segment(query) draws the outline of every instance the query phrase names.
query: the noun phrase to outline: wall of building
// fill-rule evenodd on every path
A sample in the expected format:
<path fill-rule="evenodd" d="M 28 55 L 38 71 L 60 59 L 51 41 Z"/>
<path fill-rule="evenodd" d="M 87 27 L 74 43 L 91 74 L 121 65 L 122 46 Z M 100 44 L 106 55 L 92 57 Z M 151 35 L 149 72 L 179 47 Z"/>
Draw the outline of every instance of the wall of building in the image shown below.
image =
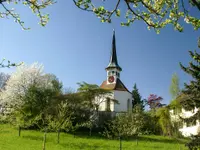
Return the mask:
<path fill-rule="evenodd" d="M 97 103 L 100 102 L 99 109 L 99 111 L 106 111 L 107 109 L 107 105 L 106 98 L 109 97 L 110 99 L 114 99 L 118 101 L 120 103 L 118 104 L 116 103 L 111 100 L 110 103 L 110 109 L 111 111 L 120 112 L 127 112 L 127 111 L 132 109 L 132 94 L 126 91 L 116 91 L 116 90 L 110 94 L 108 94 L 100 98 L 96 98 Z M 128 103 L 129 101 L 129 105 Z"/>
<path fill-rule="evenodd" d="M 119 104 L 115 104 L 114 107 L 114 111 L 117 112 L 126 112 L 129 110 L 127 109 L 131 110 L 132 108 L 132 94 L 126 91 L 114 91 L 114 99 L 118 100 Z M 129 99 L 129 103 L 128 105 L 128 101 Z M 129 105 L 129 108 L 128 107 Z"/>
<path fill-rule="evenodd" d="M 99 107 L 99 111 L 106 111 L 107 109 L 107 97 L 111 98 L 109 99 L 114 99 L 114 93 L 112 92 L 110 93 L 105 95 L 99 98 L 100 97 L 96 98 L 96 102 L 100 104 Z M 113 111 L 114 111 L 114 102 L 112 101 L 110 101 L 110 110 Z"/>

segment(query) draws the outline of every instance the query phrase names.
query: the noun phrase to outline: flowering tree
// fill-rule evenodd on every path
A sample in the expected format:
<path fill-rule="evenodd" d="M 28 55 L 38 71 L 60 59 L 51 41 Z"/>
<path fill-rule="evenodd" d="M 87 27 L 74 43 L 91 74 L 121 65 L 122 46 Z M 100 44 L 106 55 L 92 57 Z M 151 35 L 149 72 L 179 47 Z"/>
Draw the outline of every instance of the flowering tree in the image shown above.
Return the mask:
<path fill-rule="evenodd" d="M 149 98 L 148 96 L 147 104 L 149 105 L 150 109 L 153 109 L 158 108 L 163 106 L 163 104 L 161 104 L 161 100 L 163 100 L 163 98 L 154 94 L 150 94 Z"/>
<path fill-rule="evenodd" d="M 9 108 L 9 113 L 13 122 L 18 124 L 19 125 L 28 126 L 33 125 L 35 121 L 43 119 L 48 107 L 56 94 L 59 94 L 61 87 L 56 86 L 55 81 L 56 80 L 54 76 L 50 75 L 44 73 L 43 69 L 43 65 L 36 63 L 35 63 L 31 65 L 24 65 L 17 67 L 17 71 L 12 74 L 0 96 L 1 96 L 1 100 L 0 102 L 2 106 Z"/>
<path fill-rule="evenodd" d="M 6 83 L 10 77 L 11 76 L 2 72 L 0 74 L 0 92 L 2 88 L 3 89 L 5 87 Z"/>

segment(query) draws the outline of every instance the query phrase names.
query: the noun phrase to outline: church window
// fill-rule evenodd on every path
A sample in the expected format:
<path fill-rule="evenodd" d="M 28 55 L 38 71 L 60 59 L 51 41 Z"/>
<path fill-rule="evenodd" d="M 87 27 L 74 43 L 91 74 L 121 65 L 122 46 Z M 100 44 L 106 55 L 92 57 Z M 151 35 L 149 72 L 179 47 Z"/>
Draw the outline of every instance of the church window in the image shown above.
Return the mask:
<path fill-rule="evenodd" d="M 113 70 L 112 72 L 113 76 L 115 72 Z"/>
<path fill-rule="evenodd" d="M 130 109 L 130 99 L 128 99 L 127 102 L 127 111 L 131 110 Z"/>
<path fill-rule="evenodd" d="M 106 103 L 106 111 L 111 111 L 110 108 L 110 98 L 107 98 Z"/>
<path fill-rule="evenodd" d="M 108 75 L 111 75 L 111 71 L 110 72 L 109 70 Z"/>

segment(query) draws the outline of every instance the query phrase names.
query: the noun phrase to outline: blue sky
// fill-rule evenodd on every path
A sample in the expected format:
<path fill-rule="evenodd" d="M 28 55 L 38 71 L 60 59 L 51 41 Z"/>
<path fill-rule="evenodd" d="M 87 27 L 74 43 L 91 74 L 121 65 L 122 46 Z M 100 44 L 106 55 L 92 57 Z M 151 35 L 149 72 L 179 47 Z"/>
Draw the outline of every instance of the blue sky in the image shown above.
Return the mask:
<path fill-rule="evenodd" d="M 37 24 L 38 20 L 26 7 L 21 6 L 17 6 L 17 11 L 21 13 L 21 18 L 25 21 L 25 25 L 32 28 L 28 31 L 24 31 L 11 19 L 0 19 L 0 34 L 1 40 L 0 49 L 1 57 L 11 60 L 13 62 L 24 62 L 30 64 L 34 62 L 39 62 L 44 64 L 45 68 L 45 72 L 55 74 L 63 83 L 65 87 L 77 88 L 77 82 L 85 81 L 86 82 L 100 85 L 106 78 L 105 68 L 108 64 L 110 55 L 113 28 L 115 28 L 116 33 L 117 51 L 119 64 L 122 68 L 121 79 L 128 89 L 131 90 L 136 82 L 142 97 L 147 98 L 151 94 L 156 94 L 164 98 L 164 103 L 169 103 L 170 99 L 169 88 L 172 74 L 176 72 L 180 78 L 181 87 L 184 82 L 188 82 L 190 77 L 183 72 L 179 66 L 179 61 L 186 65 L 191 60 L 187 51 L 197 49 L 197 41 L 200 31 L 194 31 L 190 25 L 185 25 L 185 29 L 183 33 L 177 32 L 170 26 L 162 30 L 158 36 L 153 30 L 151 31 L 147 30 L 146 25 L 142 22 L 137 22 L 133 25 L 129 27 L 120 27 L 120 20 L 114 19 L 113 24 L 105 24 L 100 22 L 100 20 L 90 13 L 82 11 L 76 8 L 71 0 L 66 1 L 60 1 L 46 10 L 50 15 L 50 23 L 44 28 Z M 3 72 L 11 72 L 15 69 L 2 69 Z"/>

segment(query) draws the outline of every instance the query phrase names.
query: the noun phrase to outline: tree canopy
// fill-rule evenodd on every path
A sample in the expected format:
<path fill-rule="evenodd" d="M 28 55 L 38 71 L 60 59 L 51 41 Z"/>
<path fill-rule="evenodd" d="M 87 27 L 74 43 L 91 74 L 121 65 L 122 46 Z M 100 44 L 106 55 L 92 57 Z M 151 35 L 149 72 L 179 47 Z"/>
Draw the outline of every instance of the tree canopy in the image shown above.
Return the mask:
<path fill-rule="evenodd" d="M 191 80 L 189 84 L 186 84 L 185 82 L 185 86 L 183 90 L 182 91 L 182 95 L 180 98 L 180 102 L 182 106 L 185 110 L 189 110 L 190 111 L 200 107 L 199 98 L 200 100 L 200 91 L 199 93 L 200 87 L 200 54 L 195 51 L 196 52 L 189 51 L 191 58 L 192 56 L 193 61 L 190 62 L 188 67 L 186 67 L 181 64 L 180 65 L 183 71 L 187 73 L 187 74 L 192 76 L 192 82 Z M 198 109 L 197 113 L 194 113 L 196 114 L 192 116 L 187 119 L 190 122 L 195 121 L 198 119 L 199 119 L 200 110 Z"/>
<path fill-rule="evenodd" d="M 139 105 L 143 110 L 145 106 L 144 105 L 144 101 L 146 100 L 143 100 L 141 95 L 140 94 L 136 84 L 135 82 L 132 92 L 132 96 L 133 98 L 132 105 L 133 109 L 136 105 Z"/>
<path fill-rule="evenodd" d="M 124 12 L 124 16 L 127 21 L 121 22 L 121 26 L 128 26 L 138 20 L 142 21 L 147 25 L 148 29 L 154 28 L 158 34 L 160 29 L 164 27 L 168 24 L 172 24 L 175 29 L 179 31 L 183 31 L 182 20 L 186 23 L 191 24 L 197 31 L 200 27 L 200 19 L 198 14 L 200 10 L 200 0 L 117 0 L 110 2 L 110 4 L 108 0 L 102 0 L 102 2 L 98 2 L 93 0 L 73 0 L 74 4 L 79 8 L 93 13 L 99 18 L 101 19 L 101 22 L 106 22 L 111 23 L 113 18 L 111 17 L 115 14 L 118 18 L 123 14 L 120 12 Z M 108 7 L 108 2 L 113 8 Z M 197 11 L 197 13 L 194 12 Z"/>
<path fill-rule="evenodd" d="M 172 75 L 171 84 L 169 90 L 172 97 L 172 99 L 174 99 L 180 94 L 179 79 L 178 75 L 175 73 Z"/>

